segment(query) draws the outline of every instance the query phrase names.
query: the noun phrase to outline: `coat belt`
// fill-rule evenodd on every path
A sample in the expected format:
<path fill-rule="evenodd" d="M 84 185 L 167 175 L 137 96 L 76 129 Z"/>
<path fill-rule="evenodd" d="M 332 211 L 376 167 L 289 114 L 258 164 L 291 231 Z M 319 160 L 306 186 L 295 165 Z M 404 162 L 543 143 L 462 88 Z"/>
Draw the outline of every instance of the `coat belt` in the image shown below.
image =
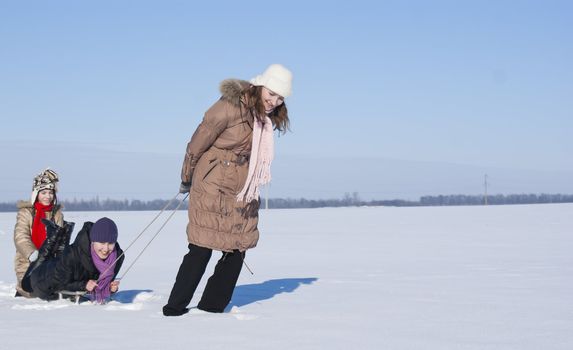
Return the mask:
<path fill-rule="evenodd" d="M 241 166 L 248 162 L 250 158 L 250 154 L 236 154 L 230 150 L 220 149 L 213 146 L 210 151 L 214 152 L 219 160 L 224 164 L 229 166 L 231 162 Z"/>

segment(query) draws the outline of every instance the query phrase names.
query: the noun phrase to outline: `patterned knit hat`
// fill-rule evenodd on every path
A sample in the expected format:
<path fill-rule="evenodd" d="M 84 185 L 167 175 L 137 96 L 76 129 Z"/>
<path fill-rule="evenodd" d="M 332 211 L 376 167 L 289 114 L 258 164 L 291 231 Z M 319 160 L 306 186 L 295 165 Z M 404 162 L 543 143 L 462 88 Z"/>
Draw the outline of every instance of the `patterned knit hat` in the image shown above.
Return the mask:
<path fill-rule="evenodd" d="M 31 204 L 35 203 L 36 199 L 39 192 L 46 189 L 53 190 L 54 194 L 57 192 L 57 184 L 59 180 L 56 172 L 48 168 L 37 175 L 34 179 L 32 192 L 31 197 Z"/>

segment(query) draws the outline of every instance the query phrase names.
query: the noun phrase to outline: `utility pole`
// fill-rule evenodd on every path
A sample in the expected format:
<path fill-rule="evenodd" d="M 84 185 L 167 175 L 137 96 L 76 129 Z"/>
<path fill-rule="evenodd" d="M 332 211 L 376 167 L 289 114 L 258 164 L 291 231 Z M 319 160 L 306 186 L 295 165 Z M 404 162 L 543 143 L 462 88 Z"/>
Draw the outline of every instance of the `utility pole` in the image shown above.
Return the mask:
<path fill-rule="evenodd" d="M 485 174 L 484 179 L 484 188 L 485 192 L 484 199 L 484 205 L 488 205 L 488 194 L 487 190 L 488 186 L 488 176 L 489 175 Z"/>

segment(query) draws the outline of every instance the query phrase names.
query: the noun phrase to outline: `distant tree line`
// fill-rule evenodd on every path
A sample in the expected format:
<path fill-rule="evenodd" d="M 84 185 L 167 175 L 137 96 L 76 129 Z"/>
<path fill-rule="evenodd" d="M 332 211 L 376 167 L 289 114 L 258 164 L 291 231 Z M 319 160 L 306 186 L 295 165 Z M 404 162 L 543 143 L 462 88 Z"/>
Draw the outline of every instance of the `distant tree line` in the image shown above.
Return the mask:
<path fill-rule="evenodd" d="M 499 194 L 495 195 L 487 195 L 487 204 L 495 205 L 512 204 L 530 204 L 553 203 L 569 203 L 573 202 L 573 195 L 555 194 L 514 194 L 506 195 Z M 460 205 L 483 205 L 486 201 L 485 197 L 481 195 L 445 195 L 447 196 L 440 195 L 438 196 L 424 196 L 420 198 L 419 205 L 424 206 L 437 206 Z"/>
<path fill-rule="evenodd" d="M 98 197 L 93 199 L 87 200 L 82 199 L 66 200 L 60 202 L 66 211 L 132 211 L 159 210 L 166 206 L 169 200 L 157 199 L 148 201 L 136 200 L 120 200 L 108 199 L 100 200 Z M 0 203 L 0 212 L 8 212 L 17 211 L 16 202 L 10 203 Z M 175 209 L 178 203 L 175 201 L 166 209 Z M 184 202 L 179 209 L 187 209 L 187 202 Z"/>
<path fill-rule="evenodd" d="M 367 206 L 419 206 L 421 203 L 414 201 L 409 201 L 397 199 L 393 200 L 378 200 L 364 201 L 360 199 L 358 194 L 356 192 L 352 194 L 346 193 L 342 199 L 322 199 L 314 200 L 302 198 L 298 199 L 287 199 L 277 198 L 268 200 L 268 205 L 269 209 L 288 208 L 310 208 L 333 207 Z M 265 202 L 263 198 L 261 205 L 261 207 L 265 207 Z"/>
<path fill-rule="evenodd" d="M 365 201 L 360 199 L 358 193 L 347 194 L 341 199 L 292 199 L 276 198 L 268 200 L 268 209 L 283 208 L 310 208 L 364 206 L 394 206 L 398 207 L 411 206 L 448 206 L 471 205 L 485 205 L 485 198 L 481 195 L 451 195 L 423 196 L 417 201 L 410 201 L 397 199 L 391 200 L 375 200 Z M 88 200 L 66 200 L 62 202 L 66 211 L 151 211 L 160 210 L 168 204 L 169 200 L 157 199 L 148 201 L 136 200 L 120 200 L 95 198 Z M 557 194 L 514 194 L 506 195 L 499 194 L 487 196 L 487 204 L 493 205 L 514 204 L 559 203 L 573 203 L 573 195 Z M 15 202 L 0 203 L 0 212 L 13 212 L 18 210 Z M 174 209 L 178 204 L 175 200 L 167 209 Z M 188 202 L 181 204 L 180 210 L 186 210 Z M 266 206 L 266 202 L 263 198 L 261 205 L 262 209 Z"/>

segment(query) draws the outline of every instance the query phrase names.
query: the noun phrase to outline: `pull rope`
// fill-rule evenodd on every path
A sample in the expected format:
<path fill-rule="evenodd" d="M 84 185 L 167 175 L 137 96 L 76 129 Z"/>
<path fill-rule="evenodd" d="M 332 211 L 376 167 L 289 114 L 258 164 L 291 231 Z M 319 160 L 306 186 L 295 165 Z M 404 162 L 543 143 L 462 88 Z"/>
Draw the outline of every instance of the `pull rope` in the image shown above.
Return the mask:
<path fill-rule="evenodd" d="M 100 273 L 100 276 L 103 276 L 109 269 L 114 268 L 116 264 L 122 256 L 124 256 L 126 251 L 130 249 L 133 245 L 159 217 L 171 204 L 179 195 L 179 191 L 161 210 L 143 230 L 139 233 L 123 251 L 107 269 Z M 173 212 L 177 211 L 185 199 L 188 197 L 188 193 L 184 198 L 180 200 L 179 204 Z M 162 227 L 167 223 L 167 220 Z M 172 217 L 170 216 L 168 220 Z M 99 278 L 98 281 L 99 283 Z"/>
<path fill-rule="evenodd" d="M 123 279 L 125 276 L 137 261 L 143 253 L 149 246 L 152 242 L 158 235 L 164 227 L 178 210 L 188 196 L 189 194 L 188 192 L 179 202 L 179 203 L 162 225 L 153 236 L 146 245 L 136 257 L 134 260 L 128 267 L 123 274 L 119 279 Z"/>
<path fill-rule="evenodd" d="M 245 266 L 247 269 L 251 274 L 252 275 L 254 275 L 254 273 L 249 267 L 246 262 L 244 258 L 244 254 L 242 257 L 242 261 Z"/>

